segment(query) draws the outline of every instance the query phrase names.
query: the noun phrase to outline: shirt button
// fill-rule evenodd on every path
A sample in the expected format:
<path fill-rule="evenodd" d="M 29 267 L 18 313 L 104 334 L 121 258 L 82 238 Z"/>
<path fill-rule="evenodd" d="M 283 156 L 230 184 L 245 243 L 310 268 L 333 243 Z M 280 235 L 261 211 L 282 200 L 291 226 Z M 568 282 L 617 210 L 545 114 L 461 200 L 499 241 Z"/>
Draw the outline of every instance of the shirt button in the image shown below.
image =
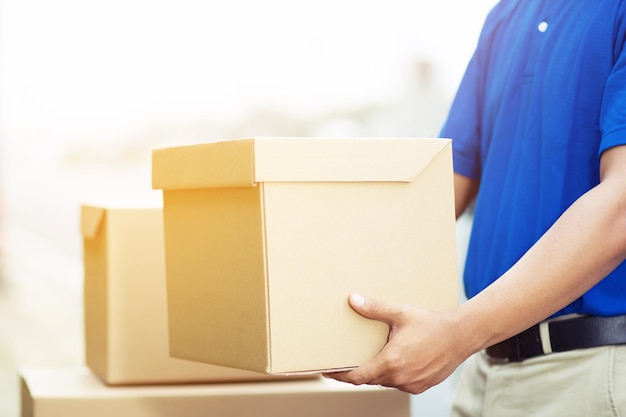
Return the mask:
<path fill-rule="evenodd" d="M 542 33 L 546 31 L 548 27 L 548 23 L 545 21 L 543 21 L 539 23 L 537 29 Z"/>

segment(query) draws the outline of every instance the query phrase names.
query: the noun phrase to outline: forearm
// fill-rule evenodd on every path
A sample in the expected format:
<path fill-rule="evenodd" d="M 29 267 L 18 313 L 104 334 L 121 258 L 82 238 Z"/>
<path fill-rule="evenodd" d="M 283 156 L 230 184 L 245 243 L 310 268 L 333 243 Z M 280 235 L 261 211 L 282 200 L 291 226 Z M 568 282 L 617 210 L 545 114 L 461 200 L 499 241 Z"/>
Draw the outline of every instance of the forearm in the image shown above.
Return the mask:
<path fill-rule="evenodd" d="M 514 335 L 542 320 L 574 301 L 613 270 L 626 256 L 626 202 L 623 195 L 626 186 L 621 178 L 605 181 L 587 193 L 571 206 L 537 243 L 508 271 L 499 279 L 478 295 L 464 304 L 458 311 L 458 321 L 466 326 L 465 334 L 470 335 L 473 350 L 477 351 Z"/>

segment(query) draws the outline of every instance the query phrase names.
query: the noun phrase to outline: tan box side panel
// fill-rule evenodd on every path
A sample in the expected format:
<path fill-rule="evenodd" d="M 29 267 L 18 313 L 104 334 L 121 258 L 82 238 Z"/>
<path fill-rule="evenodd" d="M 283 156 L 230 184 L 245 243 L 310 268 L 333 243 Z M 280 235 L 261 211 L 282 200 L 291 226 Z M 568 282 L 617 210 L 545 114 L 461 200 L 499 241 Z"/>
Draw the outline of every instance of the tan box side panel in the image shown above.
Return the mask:
<path fill-rule="evenodd" d="M 92 238 L 83 238 L 84 290 L 84 307 L 85 355 L 86 363 L 94 372 L 104 379 L 108 378 L 109 322 L 108 319 L 109 315 L 108 248 L 108 220 L 105 212 L 100 225 Z"/>
<path fill-rule="evenodd" d="M 165 206 L 166 265 L 169 309 L 171 354 L 177 357 L 194 360 L 203 360 L 216 365 L 237 367 L 262 372 L 266 371 L 268 356 L 267 303 L 266 296 L 265 259 L 260 195 L 262 186 L 257 187 L 198 190 L 165 190 L 163 194 Z M 191 279 L 195 281 L 190 285 L 184 284 Z M 208 329 L 200 333 L 198 329 Z"/>
<path fill-rule="evenodd" d="M 378 392 L 369 392 L 303 393 L 299 394 L 285 393 L 276 393 L 268 395 L 242 395 L 192 397 L 170 398 L 166 397 L 136 398 L 118 398 L 114 400 L 104 398 L 76 399 L 60 401 L 51 399 L 38 401 L 34 417 L 159 417 L 170 416 L 203 417 L 211 416 L 222 417 L 357 417 L 410 417 L 410 406 L 408 397 L 399 393 L 382 391 Z"/>
<path fill-rule="evenodd" d="M 26 395 L 30 386 L 30 395 L 24 396 L 22 417 L 151 417 L 174 416 L 197 417 L 215 416 L 224 417 L 345 417 L 349 416 L 370 417 L 410 417 L 410 395 L 399 391 L 366 386 L 358 387 L 322 379 L 300 381 L 210 385 L 123 387 L 107 387 L 91 375 L 67 371 L 54 372 L 30 372 L 23 378 Z"/>
<path fill-rule="evenodd" d="M 23 378 L 20 378 L 20 417 L 34 417 L 34 401 L 32 397 L 28 386 L 26 382 Z"/>
<path fill-rule="evenodd" d="M 265 184 L 266 218 L 272 352 L 272 372 L 286 372 L 357 366 L 377 353 L 387 340 L 388 326 L 359 317 L 347 304 L 347 296 L 353 291 L 389 302 L 408 304 L 439 310 L 448 310 L 457 306 L 458 298 L 454 208 L 449 160 L 444 155 L 435 159 L 413 183 L 355 183 Z"/>
<path fill-rule="evenodd" d="M 110 323 L 109 338 L 109 377 L 107 382 L 114 384 L 122 384 L 146 382 L 174 382 L 185 377 L 183 370 L 170 367 L 167 340 L 165 285 L 164 244 L 162 224 L 162 211 L 158 209 L 109 209 L 108 213 L 109 245 L 109 317 Z"/>

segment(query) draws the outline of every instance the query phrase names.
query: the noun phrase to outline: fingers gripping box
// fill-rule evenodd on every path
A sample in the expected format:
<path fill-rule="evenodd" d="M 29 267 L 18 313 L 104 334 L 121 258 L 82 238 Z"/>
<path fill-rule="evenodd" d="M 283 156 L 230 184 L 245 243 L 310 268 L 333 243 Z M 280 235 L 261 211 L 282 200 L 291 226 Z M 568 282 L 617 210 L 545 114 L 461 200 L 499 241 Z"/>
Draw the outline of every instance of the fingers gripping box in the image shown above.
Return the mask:
<path fill-rule="evenodd" d="M 251 138 L 153 150 L 153 188 L 163 190 L 164 216 L 171 355 L 186 359 L 273 374 L 307 372 L 351 368 L 374 356 L 387 341 L 387 325 L 359 317 L 346 302 L 351 291 L 388 302 L 408 304 L 438 310 L 451 309 L 458 304 L 452 160 L 450 139 L 381 139 Z"/>

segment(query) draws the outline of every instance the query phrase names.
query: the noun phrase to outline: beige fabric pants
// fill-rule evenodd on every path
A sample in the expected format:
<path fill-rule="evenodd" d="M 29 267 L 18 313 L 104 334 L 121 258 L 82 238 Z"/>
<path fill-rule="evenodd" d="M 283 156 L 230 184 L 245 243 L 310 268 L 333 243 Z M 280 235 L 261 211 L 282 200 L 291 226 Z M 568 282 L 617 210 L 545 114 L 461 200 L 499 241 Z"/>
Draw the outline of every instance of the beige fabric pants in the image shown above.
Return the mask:
<path fill-rule="evenodd" d="M 626 416 L 626 345 L 577 350 L 529 359 L 523 362 L 502 364 L 488 359 L 483 352 L 476 354 L 465 363 L 453 402 L 451 417 L 458 417 L 607 417 Z"/>

